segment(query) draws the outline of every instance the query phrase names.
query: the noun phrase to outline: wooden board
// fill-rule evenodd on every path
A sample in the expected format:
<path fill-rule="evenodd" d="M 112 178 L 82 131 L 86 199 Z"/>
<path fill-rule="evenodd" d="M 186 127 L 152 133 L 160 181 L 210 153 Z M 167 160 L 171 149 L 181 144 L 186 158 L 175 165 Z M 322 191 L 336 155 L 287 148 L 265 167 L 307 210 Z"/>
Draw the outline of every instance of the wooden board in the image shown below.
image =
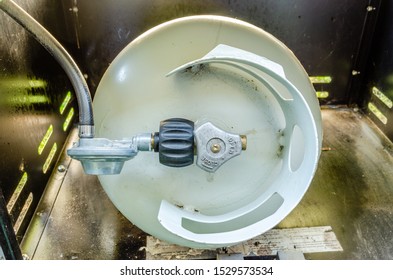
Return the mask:
<path fill-rule="evenodd" d="M 318 227 L 293 228 L 289 229 L 273 229 L 246 242 L 223 249 L 211 250 L 192 249 L 166 243 L 150 236 L 147 237 L 146 250 L 146 259 L 215 259 L 218 254 L 224 251 L 230 254 L 243 254 L 243 256 L 270 256 L 277 255 L 277 251 L 298 251 L 304 253 L 314 253 L 344 251 L 341 246 L 330 226 L 322 226 Z"/>

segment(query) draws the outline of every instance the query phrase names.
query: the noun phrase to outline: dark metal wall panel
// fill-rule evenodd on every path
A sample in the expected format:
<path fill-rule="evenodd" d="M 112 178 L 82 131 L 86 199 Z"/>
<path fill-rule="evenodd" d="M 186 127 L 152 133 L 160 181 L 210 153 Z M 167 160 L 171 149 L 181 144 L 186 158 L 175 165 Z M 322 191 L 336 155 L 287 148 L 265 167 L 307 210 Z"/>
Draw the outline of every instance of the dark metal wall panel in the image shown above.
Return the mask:
<path fill-rule="evenodd" d="M 64 5 L 68 30 L 73 33 L 75 48 L 80 48 L 80 54 L 79 63 L 87 75 L 89 85 L 94 92 L 105 70 L 118 53 L 137 36 L 152 27 L 168 20 L 189 15 L 212 14 L 228 16 L 247 21 L 269 32 L 282 41 L 294 52 L 310 75 L 317 76 L 332 76 L 332 83 L 316 84 L 316 90 L 328 92 L 329 96 L 320 102 L 324 104 L 347 104 L 350 99 L 347 86 L 352 78 L 352 72 L 369 4 L 369 0 L 321 0 L 317 1 L 303 0 L 288 1 L 284 0 L 200 0 L 196 1 L 180 0 L 120 0 L 114 1 L 110 0 L 90 1 L 62 0 Z"/>
<path fill-rule="evenodd" d="M 4 259 L 22 259 L 22 254 L 20 248 L 13 230 L 13 227 L 11 221 L 7 212 L 7 208 L 6 203 L 0 187 L 0 261 Z"/>
<path fill-rule="evenodd" d="M 362 94 L 367 97 L 364 106 L 368 111 L 370 116 L 384 133 L 393 141 L 393 55 L 393 1 L 382 1 L 382 3 L 376 28 L 373 42 L 373 46 L 370 53 L 368 64 L 368 76 Z"/>
<path fill-rule="evenodd" d="M 74 110 L 75 104 L 69 81 L 60 67 L 41 45 L 40 45 L 6 14 L 0 12 L 0 144 L 0 187 L 3 192 L 15 231 L 20 240 L 40 199 L 49 177 L 67 136 L 69 128 L 63 129 L 63 125 L 67 117 Z M 64 18 L 61 3 L 57 1 L 43 0 L 36 1 L 21 0 L 17 2 L 35 18 L 54 33 L 60 34 L 64 28 Z M 72 97 L 62 113 L 59 108 L 69 92 Z"/>

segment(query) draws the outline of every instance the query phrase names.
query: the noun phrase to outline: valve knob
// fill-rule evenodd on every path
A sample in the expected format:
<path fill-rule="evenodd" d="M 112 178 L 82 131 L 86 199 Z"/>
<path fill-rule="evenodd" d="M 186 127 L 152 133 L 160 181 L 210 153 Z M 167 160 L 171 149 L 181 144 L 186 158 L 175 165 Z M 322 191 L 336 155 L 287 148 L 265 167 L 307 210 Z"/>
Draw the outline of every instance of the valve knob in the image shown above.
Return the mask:
<path fill-rule="evenodd" d="M 154 145 L 153 147 L 155 152 L 159 152 L 159 159 L 160 163 L 171 167 L 184 167 L 193 164 L 194 160 L 194 123 L 190 120 L 179 118 L 172 118 L 160 122 L 159 132 L 154 134 Z"/>

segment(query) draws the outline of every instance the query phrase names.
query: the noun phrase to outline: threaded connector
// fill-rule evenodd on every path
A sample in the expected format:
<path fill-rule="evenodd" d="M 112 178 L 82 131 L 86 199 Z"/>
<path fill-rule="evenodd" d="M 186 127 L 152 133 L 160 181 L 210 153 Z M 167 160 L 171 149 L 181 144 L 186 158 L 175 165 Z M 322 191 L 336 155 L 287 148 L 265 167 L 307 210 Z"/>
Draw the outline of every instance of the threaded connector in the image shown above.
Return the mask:
<path fill-rule="evenodd" d="M 154 151 L 159 153 L 159 160 L 161 164 L 172 167 L 184 167 L 193 164 L 194 160 L 194 123 L 190 120 L 179 118 L 166 119 L 168 120 L 161 121 L 159 131 L 154 134 L 154 146 L 153 144 Z"/>

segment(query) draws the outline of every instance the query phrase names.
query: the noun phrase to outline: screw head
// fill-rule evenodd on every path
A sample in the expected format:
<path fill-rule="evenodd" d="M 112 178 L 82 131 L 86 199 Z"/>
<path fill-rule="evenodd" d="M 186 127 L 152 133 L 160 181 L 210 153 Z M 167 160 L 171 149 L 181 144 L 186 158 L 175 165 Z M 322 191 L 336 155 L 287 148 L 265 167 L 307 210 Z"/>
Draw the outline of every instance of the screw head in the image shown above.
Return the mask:
<path fill-rule="evenodd" d="M 370 12 L 376 10 L 376 7 L 371 6 L 367 6 L 366 9 L 369 13 Z"/>
<path fill-rule="evenodd" d="M 62 173 L 66 171 L 66 167 L 62 164 L 60 164 L 57 169 L 59 173 L 60 172 Z"/>
<path fill-rule="evenodd" d="M 214 143 L 210 148 L 213 153 L 219 153 L 221 151 L 221 147 L 219 143 Z"/>

